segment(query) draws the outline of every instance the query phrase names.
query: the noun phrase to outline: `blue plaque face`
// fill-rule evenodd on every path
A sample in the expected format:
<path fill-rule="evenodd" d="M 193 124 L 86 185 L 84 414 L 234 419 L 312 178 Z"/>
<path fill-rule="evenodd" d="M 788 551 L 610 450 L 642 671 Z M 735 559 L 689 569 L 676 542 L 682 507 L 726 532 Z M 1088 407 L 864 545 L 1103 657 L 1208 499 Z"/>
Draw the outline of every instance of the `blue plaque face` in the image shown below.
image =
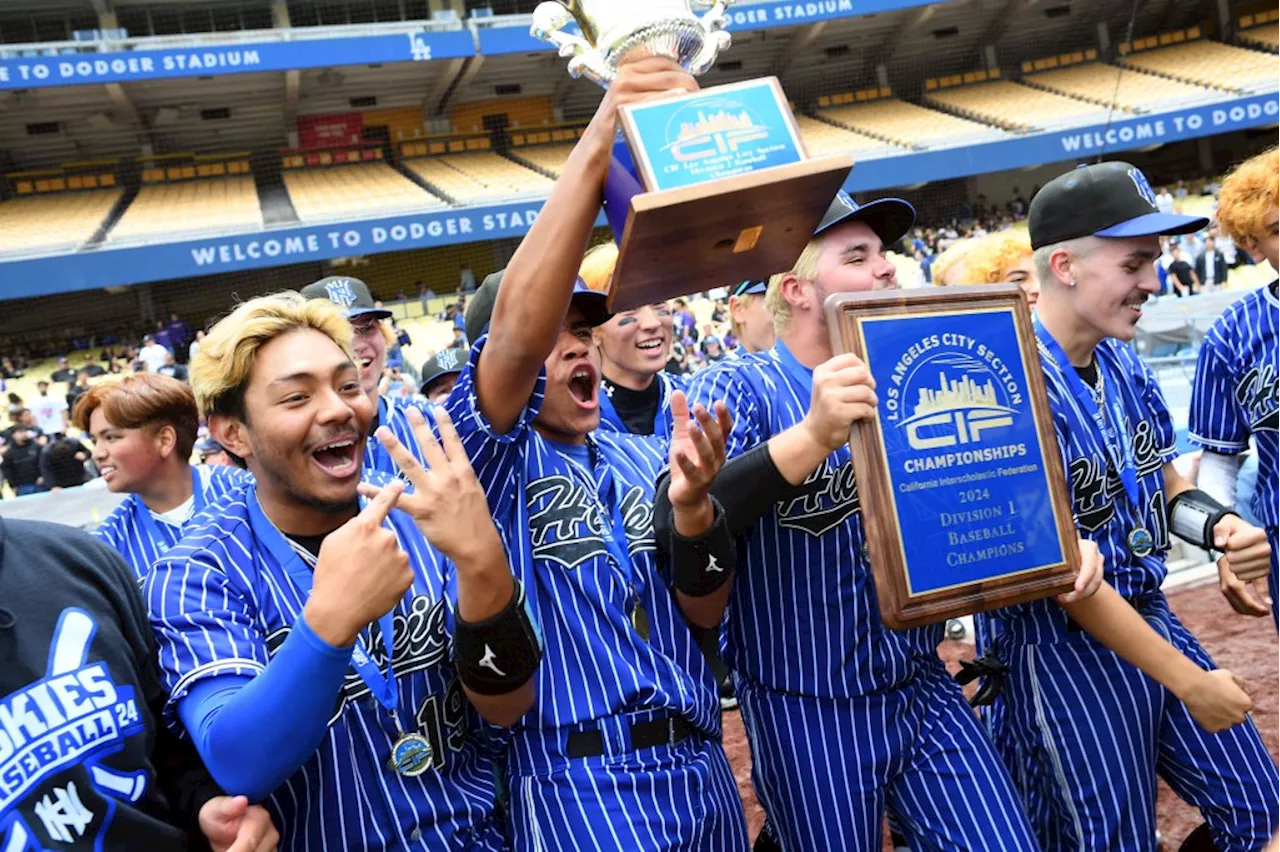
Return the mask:
<path fill-rule="evenodd" d="M 624 114 L 636 163 L 650 191 L 673 189 L 801 161 L 805 159 L 785 97 L 769 78 L 709 89 L 692 95 L 625 108 Z"/>
<path fill-rule="evenodd" d="M 856 319 L 880 400 L 878 416 L 902 548 L 909 597 L 979 581 L 1004 577 L 1063 562 L 1064 556 L 1053 511 L 1042 443 L 1036 424 L 1012 308 L 997 308 Z"/>

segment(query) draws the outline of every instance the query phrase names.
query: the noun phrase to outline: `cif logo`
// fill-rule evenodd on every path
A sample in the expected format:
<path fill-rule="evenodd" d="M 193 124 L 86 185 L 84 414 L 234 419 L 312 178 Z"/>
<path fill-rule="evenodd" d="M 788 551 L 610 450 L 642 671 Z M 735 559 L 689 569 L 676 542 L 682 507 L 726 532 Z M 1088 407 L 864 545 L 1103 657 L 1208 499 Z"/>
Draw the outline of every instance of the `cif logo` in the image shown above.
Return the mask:
<path fill-rule="evenodd" d="M 432 60 L 431 46 L 424 41 L 419 33 L 408 33 L 407 35 L 409 42 L 411 57 L 413 61 L 423 61 Z"/>
<path fill-rule="evenodd" d="M 330 301 L 344 308 L 349 308 L 356 300 L 356 295 L 348 279 L 336 279 L 325 284 L 325 288 Z"/>
<path fill-rule="evenodd" d="M 1007 392 L 991 367 L 968 354 L 957 352 L 944 352 L 932 356 L 919 363 L 904 385 L 904 401 L 908 407 L 914 405 L 911 415 L 898 424 L 906 433 L 909 445 L 916 450 L 929 450 L 982 443 L 990 432 L 1012 426 L 1015 409 L 1009 407 Z"/>
<path fill-rule="evenodd" d="M 1156 195 L 1144 173 L 1135 167 L 1129 169 L 1127 173 L 1129 177 L 1134 183 L 1138 193 L 1152 208 L 1156 208 L 1157 204 Z"/>
<path fill-rule="evenodd" d="M 668 138 L 676 137 L 665 148 L 677 163 L 703 160 L 725 155 L 733 155 L 750 143 L 769 138 L 770 129 L 761 123 L 742 104 L 722 98 L 718 103 L 700 99 L 693 104 L 676 112 L 668 124 Z"/>

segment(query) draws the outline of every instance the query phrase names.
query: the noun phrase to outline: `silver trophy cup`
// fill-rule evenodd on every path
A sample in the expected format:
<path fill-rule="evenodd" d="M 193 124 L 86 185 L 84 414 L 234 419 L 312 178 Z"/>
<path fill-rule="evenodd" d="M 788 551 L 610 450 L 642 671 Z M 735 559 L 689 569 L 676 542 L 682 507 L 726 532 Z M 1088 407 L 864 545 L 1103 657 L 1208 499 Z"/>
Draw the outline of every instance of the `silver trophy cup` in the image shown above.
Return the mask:
<path fill-rule="evenodd" d="M 731 44 L 731 36 L 726 30 L 726 8 L 732 0 L 601 0 L 547 0 L 535 7 L 531 35 L 556 45 L 561 56 L 570 57 L 569 72 L 574 77 L 584 76 L 606 87 L 612 82 L 623 59 L 634 51 L 647 55 L 669 57 L 696 76 L 708 69 L 719 54 Z M 711 7 L 700 19 L 692 10 L 694 5 Z M 572 23 L 576 23 L 582 34 L 564 31 Z"/>

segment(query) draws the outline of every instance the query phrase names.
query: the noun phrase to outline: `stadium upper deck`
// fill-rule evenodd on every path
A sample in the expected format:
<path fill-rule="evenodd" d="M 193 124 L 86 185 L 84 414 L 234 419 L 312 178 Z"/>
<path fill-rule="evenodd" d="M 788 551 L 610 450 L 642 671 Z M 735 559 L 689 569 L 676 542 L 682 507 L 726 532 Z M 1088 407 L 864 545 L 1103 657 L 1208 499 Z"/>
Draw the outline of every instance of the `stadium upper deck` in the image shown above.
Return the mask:
<path fill-rule="evenodd" d="M 155 7 L 116 3 L 118 24 L 157 35 L 79 43 L 51 41 L 33 51 L 59 54 L 33 58 L 31 46 L 0 47 L 0 128 L 5 176 L 0 222 L 22 219 L 15 207 L 38 199 L 46 210 L 66 204 L 67 227 L 32 229 L 0 243 L 0 255 L 47 255 L 74 246 L 98 251 L 3 264 L 13 295 L 38 292 L 41 286 L 88 287 L 312 259 L 521 235 L 558 172 L 576 132 L 601 97 L 595 86 L 568 78 L 561 58 L 528 37 L 527 16 L 356 23 L 357 8 L 411 10 L 415 2 L 240 3 L 224 31 L 162 36 Z M 1135 32 L 1155 34 L 1121 50 L 1109 34 L 1124 32 L 1128 10 L 1115 3 L 1064 14 L 1049 0 L 964 0 L 928 5 L 903 0 L 784 2 L 735 5 L 734 46 L 702 80 L 707 85 L 775 74 L 791 97 L 805 143 L 815 154 L 846 149 L 867 166 L 853 170 L 848 189 L 879 189 L 1024 166 L 1276 123 L 1276 50 L 1264 46 L 1275 29 L 1275 10 L 1216 21 L 1217 4 L 1200 2 L 1140 11 Z M 78 79 L 80 62 L 139 61 L 155 51 L 260 51 L 256 65 L 200 67 L 174 57 L 150 78 L 104 83 Z M 106 163 L 118 189 L 89 204 L 73 196 L 73 166 L 87 158 Z M 208 155 L 244 151 L 243 171 L 215 171 Z M 24 32 L 0 3 L 0 40 L 18 40 Z M 192 162 L 147 182 L 158 161 L 180 153 Z M 260 6 L 299 26 L 263 30 Z M 146 262 L 118 247 L 150 242 Z M 279 46 L 280 71 L 268 63 L 263 44 Z M 35 79 L 38 61 L 51 68 L 43 82 Z M 494 11 L 527 11 L 522 0 Z M 181 2 L 182 16 L 206 6 Z M 66 29 L 81 19 L 63 15 Z M 197 79 L 168 79 L 199 71 Z"/>

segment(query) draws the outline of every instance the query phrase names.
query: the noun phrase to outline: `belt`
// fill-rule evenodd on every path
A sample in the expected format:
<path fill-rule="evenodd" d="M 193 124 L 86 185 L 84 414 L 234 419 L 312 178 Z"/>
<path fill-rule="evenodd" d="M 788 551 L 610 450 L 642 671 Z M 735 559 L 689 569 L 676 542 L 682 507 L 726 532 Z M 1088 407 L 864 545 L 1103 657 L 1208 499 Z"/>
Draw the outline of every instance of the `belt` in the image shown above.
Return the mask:
<path fill-rule="evenodd" d="M 667 716 L 669 717 L 634 723 L 630 725 L 630 742 L 632 751 L 659 745 L 669 745 L 677 743 L 694 734 L 696 730 L 693 725 L 681 716 Z M 569 735 L 566 742 L 566 754 L 572 758 L 598 757 L 606 753 L 603 732 L 597 730 L 578 731 Z"/>

